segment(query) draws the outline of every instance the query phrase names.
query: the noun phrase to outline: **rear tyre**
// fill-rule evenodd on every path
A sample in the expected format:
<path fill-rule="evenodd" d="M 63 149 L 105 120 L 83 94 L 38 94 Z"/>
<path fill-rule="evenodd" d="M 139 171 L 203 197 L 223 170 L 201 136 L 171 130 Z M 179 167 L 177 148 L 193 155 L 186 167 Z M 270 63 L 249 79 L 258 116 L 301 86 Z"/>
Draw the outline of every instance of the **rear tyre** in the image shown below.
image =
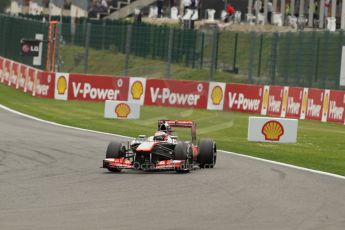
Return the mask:
<path fill-rule="evenodd" d="M 182 142 L 184 143 L 178 143 L 175 147 L 174 152 L 175 160 L 184 160 L 185 162 L 181 167 L 176 169 L 176 172 L 179 173 L 189 173 L 193 166 L 193 157 L 192 146 L 189 144 Z"/>
<path fill-rule="evenodd" d="M 213 140 L 207 139 L 203 139 L 205 140 L 200 140 L 199 145 L 199 153 L 197 159 L 197 163 L 199 164 L 200 168 L 212 168 L 215 166 L 217 158 L 217 151 L 216 144 Z"/>

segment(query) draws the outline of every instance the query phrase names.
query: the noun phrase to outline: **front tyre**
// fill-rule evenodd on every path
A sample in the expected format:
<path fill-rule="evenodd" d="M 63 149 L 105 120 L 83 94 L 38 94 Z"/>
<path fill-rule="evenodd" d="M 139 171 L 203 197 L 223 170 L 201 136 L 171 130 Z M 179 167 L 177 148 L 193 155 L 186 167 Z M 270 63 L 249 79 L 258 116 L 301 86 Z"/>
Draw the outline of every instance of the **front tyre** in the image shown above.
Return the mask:
<path fill-rule="evenodd" d="M 126 150 L 124 146 L 121 142 L 117 142 L 113 141 L 114 142 L 110 142 L 107 148 L 106 153 L 106 158 L 121 158 L 125 157 Z M 108 171 L 117 173 L 121 172 L 121 169 L 112 167 L 107 167 Z"/>
<path fill-rule="evenodd" d="M 199 164 L 200 168 L 212 168 L 215 166 L 217 158 L 217 150 L 216 143 L 212 140 L 208 139 L 204 139 L 199 141 L 199 153 L 197 159 L 197 163 Z"/>
<path fill-rule="evenodd" d="M 124 145 L 120 142 L 117 142 L 113 141 L 114 142 L 110 142 L 107 148 L 106 153 L 106 158 L 121 158 L 125 156 L 125 149 Z"/>

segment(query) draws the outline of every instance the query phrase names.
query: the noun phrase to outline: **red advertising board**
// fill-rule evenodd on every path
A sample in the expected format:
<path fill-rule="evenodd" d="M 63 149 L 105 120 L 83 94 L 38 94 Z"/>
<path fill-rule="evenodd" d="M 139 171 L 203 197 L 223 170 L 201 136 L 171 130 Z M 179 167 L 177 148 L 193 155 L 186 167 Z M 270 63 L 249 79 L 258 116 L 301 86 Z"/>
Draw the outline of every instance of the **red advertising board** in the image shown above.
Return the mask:
<path fill-rule="evenodd" d="M 33 95 L 34 89 L 34 82 L 36 77 L 38 73 L 38 71 L 36 69 L 30 68 L 26 71 L 26 73 L 24 87 L 24 92 L 25 92 L 29 94 Z"/>
<path fill-rule="evenodd" d="M 127 101 L 128 97 L 129 83 L 129 78 L 123 77 L 112 77 L 89 75 L 71 74 L 69 75 L 68 92 L 68 100 L 78 100 L 95 101 L 116 100 Z"/>
<path fill-rule="evenodd" d="M 310 120 L 316 120 L 321 121 L 322 117 L 323 102 L 324 96 L 324 91 L 326 90 L 318 89 L 309 89 L 308 92 L 308 96 L 306 108 L 306 112 L 305 119 Z"/>
<path fill-rule="evenodd" d="M 287 102 L 286 113 L 285 117 L 287 118 L 291 118 L 298 119 L 300 118 L 302 104 L 303 94 L 303 88 L 293 87 L 289 87 Z"/>
<path fill-rule="evenodd" d="M 345 115 L 344 111 L 345 107 L 345 91 L 339 91 L 333 90 L 330 92 L 329 105 L 327 119 L 327 121 L 335 122 L 344 124 L 345 120 Z"/>
<path fill-rule="evenodd" d="M 280 86 L 270 86 L 269 93 L 268 104 L 267 111 L 267 115 L 270 116 L 280 116 L 282 111 L 284 87 Z"/>
<path fill-rule="evenodd" d="M 5 59 L 1 57 L 0 58 L 0 83 L 4 82 L 3 81 L 3 75 L 4 63 Z"/>
<path fill-rule="evenodd" d="M 17 83 L 17 79 L 18 67 L 20 67 L 20 64 L 15 62 L 12 62 L 12 64 L 10 64 L 10 71 L 8 85 L 13 86 L 11 87 L 16 87 Z"/>
<path fill-rule="evenodd" d="M 231 84 L 226 85 L 224 105 L 224 110 L 231 111 L 236 111 L 245 112 L 256 113 L 260 114 L 262 104 L 262 100 L 263 86 L 253 85 Z"/>
<path fill-rule="evenodd" d="M 55 73 L 41 72 L 40 70 L 37 75 L 37 76 L 36 80 L 34 84 L 34 88 L 35 96 L 47 98 L 54 98 L 55 77 Z"/>
<path fill-rule="evenodd" d="M 174 107 L 191 107 L 203 109 L 207 109 L 207 101 L 208 95 L 209 83 L 205 82 L 188 81 L 168 80 L 149 79 L 146 83 L 145 101 L 145 105 L 167 106 Z"/>
<path fill-rule="evenodd" d="M 26 76 L 28 69 L 28 67 L 26 65 L 20 64 L 18 69 L 17 70 L 17 76 L 16 89 L 18 89 L 22 91 L 24 91 L 25 82 Z"/>
<path fill-rule="evenodd" d="M 7 85 L 9 83 L 10 73 L 10 68 L 12 64 L 12 61 L 11 61 L 7 59 L 5 59 L 3 65 L 3 79 L 2 77 L 1 82 Z"/>

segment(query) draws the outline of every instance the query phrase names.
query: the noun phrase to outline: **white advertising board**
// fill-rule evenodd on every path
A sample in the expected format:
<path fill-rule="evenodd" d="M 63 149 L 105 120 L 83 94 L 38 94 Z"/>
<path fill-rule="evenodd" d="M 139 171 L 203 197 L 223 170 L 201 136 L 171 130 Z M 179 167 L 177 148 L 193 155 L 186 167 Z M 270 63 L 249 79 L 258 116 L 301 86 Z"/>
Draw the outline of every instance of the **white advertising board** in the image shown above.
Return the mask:
<path fill-rule="evenodd" d="M 118 101 L 107 100 L 105 103 L 104 117 L 106 118 L 115 119 L 139 119 L 140 117 L 140 103 L 136 102 Z"/>
<path fill-rule="evenodd" d="M 296 143 L 297 141 L 298 120 L 294 119 L 275 118 L 267 117 L 249 117 L 248 132 L 248 141 L 259 142 L 283 143 Z"/>
<path fill-rule="evenodd" d="M 345 46 L 343 46 L 342 49 L 341 67 L 340 74 L 340 86 L 345 86 Z"/>
<path fill-rule="evenodd" d="M 224 103 L 225 91 L 226 84 L 224 83 L 214 82 L 210 82 L 209 87 L 208 100 L 207 109 L 210 110 L 223 110 Z"/>

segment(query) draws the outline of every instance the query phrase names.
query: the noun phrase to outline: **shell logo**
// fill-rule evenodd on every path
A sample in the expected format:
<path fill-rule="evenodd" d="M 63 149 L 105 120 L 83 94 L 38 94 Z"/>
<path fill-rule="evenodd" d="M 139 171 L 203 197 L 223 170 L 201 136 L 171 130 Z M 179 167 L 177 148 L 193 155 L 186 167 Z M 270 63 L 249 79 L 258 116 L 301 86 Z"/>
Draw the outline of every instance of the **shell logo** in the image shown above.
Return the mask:
<path fill-rule="evenodd" d="M 288 98 L 288 90 L 284 90 L 283 99 L 283 103 L 282 107 L 283 111 L 286 111 Z"/>
<path fill-rule="evenodd" d="M 67 87 L 67 81 L 65 77 L 64 76 L 60 76 L 57 82 L 57 88 L 58 94 L 63 95 L 65 94 Z"/>
<path fill-rule="evenodd" d="M 303 113 L 304 114 L 306 110 L 308 98 L 308 93 L 306 92 L 304 92 L 302 102 L 301 113 Z"/>
<path fill-rule="evenodd" d="M 268 105 L 269 92 L 268 89 L 266 89 L 264 90 L 263 101 L 263 108 L 266 109 Z"/>
<path fill-rule="evenodd" d="M 215 86 L 212 90 L 211 97 L 212 103 L 215 105 L 220 105 L 221 102 L 223 98 L 223 91 L 221 87 L 219 86 Z"/>
<path fill-rule="evenodd" d="M 274 120 L 272 120 L 265 123 L 262 128 L 262 133 L 265 137 L 265 140 L 272 141 L 279 141 L 282 135 L 283 137 L 284 133 L 284 129 L 283 125 L 279 122 Z"/>
<path fill-rule="evenodd" d="M 131 94 L 133 99 L 139 100 L 143 94 L 143 85 L 141 81 L 135 81 L 132 85 L 131 90 Z"/>
<path fill-rule="evenodd" d="M 324 99 L 323 110 L 324 116 L 328 116 L 327 115 L 329 104 L 329 95 L 327 92 Z"/>
<path fill-rule="evenodd" d="M 117 117 L 122 118 L 127 118 L 131 111 L 131 109 L 129 105 L 124 103 L 122 103 L 118 104 L 115 108 L 115 112 L 117 116 Z"/>

